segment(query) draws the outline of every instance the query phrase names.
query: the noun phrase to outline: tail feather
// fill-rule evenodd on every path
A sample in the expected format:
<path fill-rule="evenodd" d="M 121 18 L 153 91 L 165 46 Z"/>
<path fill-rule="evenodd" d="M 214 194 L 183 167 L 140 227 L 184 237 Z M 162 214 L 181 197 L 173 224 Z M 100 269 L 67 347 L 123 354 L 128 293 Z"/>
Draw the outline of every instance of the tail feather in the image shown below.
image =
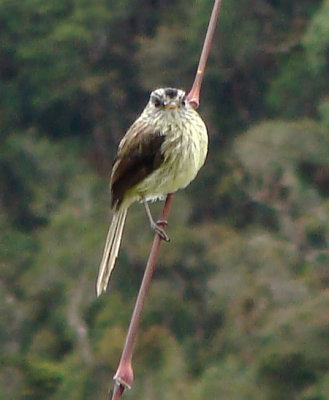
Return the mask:
<path fill-rule="evenodd" d="M 115 265 L 116 260 L 118 256 L 120 246 L 125 222 L 127 213 L 127 208 L 121 208 L 116 211 L 113 216 L 111 224 L 107 236 L 103 256 L 99 269 L 96 288 L 97 296 L 100 296 L 107 288 L 111 273 Z"/>

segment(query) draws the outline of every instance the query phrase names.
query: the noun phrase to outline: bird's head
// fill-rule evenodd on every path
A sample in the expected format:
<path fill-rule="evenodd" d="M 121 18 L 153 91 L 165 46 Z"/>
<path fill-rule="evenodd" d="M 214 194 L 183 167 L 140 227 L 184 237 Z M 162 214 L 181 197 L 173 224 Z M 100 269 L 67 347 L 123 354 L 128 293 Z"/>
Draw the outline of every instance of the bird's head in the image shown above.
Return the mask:
<path fill-rule="evenodd" d="M 159 110 L 176 110 L 180 109 L 185 108 L 190 105 L 187 101 L 185 91 L 179 89 L 173 88 L 161 88 L 153 91 L 150 96 L 150 104 L 154 109 Z"/>

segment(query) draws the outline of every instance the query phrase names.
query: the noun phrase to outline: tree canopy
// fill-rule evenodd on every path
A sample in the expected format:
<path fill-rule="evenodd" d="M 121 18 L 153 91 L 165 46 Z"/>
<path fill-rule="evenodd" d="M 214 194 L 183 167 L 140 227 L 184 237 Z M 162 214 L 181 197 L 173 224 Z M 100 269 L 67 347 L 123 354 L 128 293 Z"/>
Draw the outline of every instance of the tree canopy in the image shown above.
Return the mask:
<path fill-rule="evenodd" d="M 132 391 L 124 394 L 128 399 L 159 400 L 247 399 L 264 400 L 327 400 L 329 389 L 329 333 L 328 329 L 329 285 L 329 0 L 279 0 L 223 1 L 221 15 L 202 90 L 200 112 L 208 126 L 210 143 L 208 159 L 195 182 L 175 197 L 168 233 L 172 242 L 163 246 L 143 318 L 134 361 L 136 379 Z M 65 399 L 80 400 L 103 397 L 116 368 L 152 238 L 142 206 L 134 205 L 129 212 L 123 244 L 108 294 L 96 299 L 95 280 L 110 216 L 108 181 L 111 165 L 120 138 L 142 109 L 152 89 L 166 85 L 190 90 L 212 4 L 212 0 L 174 1 L 150 0 L 93 1 L 77 0 L 0 0 L 0 222 L 1 226 L 0 249 L 0 335 L 2 346 L 0 370 L 0 399 Z M 159 203 L 152 212 L 160 212 Z"/>

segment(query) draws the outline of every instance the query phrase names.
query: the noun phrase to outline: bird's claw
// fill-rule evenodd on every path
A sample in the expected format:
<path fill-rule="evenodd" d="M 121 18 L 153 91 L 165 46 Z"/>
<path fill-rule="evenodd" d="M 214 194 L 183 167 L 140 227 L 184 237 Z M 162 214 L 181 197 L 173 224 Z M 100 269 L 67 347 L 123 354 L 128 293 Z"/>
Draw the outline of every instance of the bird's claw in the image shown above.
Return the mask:
<path fill-rule="evenodd" d="M 167 242 L 171 241 L 170 240 L 169 236 L 166 233 L 159 225 L 166 225 L 168 224 L 167 221 L 163 220 L 159 220 L 161 221 L 157 221 L 157 223 L 151 224 L 152 229 L 161 237 L 161 239 Z"/>
<path fill-rule="evenodd" d="M 157 221 L 156 224 L 156 225 L 161 226 L 168 226 L 168 221 L 163 219 L 161 219 Z"/>
<path fill-rule="evenodd" d="M 170 242 L 170 238 L 169 237 L 163 229 L 157 226 L 157 228 L 155 230 L 159 235 L 161 238 L 162 239 L 167 242 Z"/>

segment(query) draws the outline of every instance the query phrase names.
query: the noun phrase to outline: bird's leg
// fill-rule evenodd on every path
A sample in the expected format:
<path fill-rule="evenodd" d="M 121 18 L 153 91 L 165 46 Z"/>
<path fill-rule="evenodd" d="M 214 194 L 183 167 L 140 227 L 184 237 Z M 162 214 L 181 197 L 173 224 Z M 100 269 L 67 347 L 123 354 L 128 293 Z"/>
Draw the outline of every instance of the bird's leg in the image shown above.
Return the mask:
<path fill-rule="evenodd" d="M 168 242 L 170 241 L 170 239 L 164 230 L 158 225 L 167 225 L 167 221 L 161 220 L 156 222 L 155 223 L 153 218 L 148 204 L 147 201 L 143 200 L 143 203 L 150 223 L 151 229 L 158 233 L 160 237 L 164 240 Z"/>

